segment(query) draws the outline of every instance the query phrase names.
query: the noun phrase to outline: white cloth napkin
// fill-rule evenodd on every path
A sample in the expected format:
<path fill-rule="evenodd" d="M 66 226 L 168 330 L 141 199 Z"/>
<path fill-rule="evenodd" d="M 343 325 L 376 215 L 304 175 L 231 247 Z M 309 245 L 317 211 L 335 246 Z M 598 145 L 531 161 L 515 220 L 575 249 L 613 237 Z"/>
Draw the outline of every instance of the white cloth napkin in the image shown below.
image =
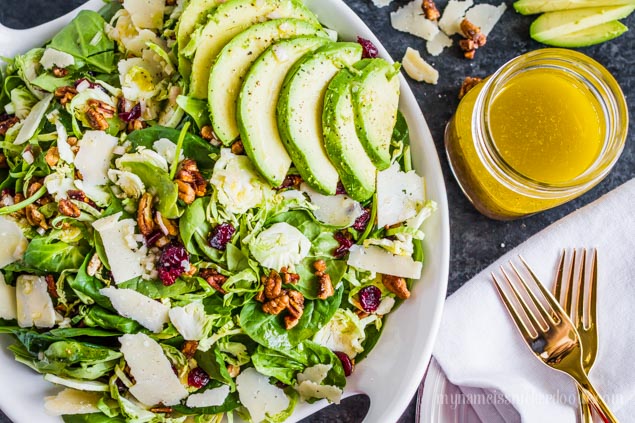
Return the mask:
<path fill-rule="evenodd" d="M 448 298 L 434 353 L 435 357 L 451 382 L 464 387 L 464 391 L 491 393 L 493 389 L 500 391 L 518 411 L 523 422 L 576 422 L 578 404 L 575 386 L 570 378 L 545 366 L 535 358 L 519 335 L 492 284 L 490 274 L 502 264 L 521 254 L 547 287 L 551 290 L 560 254 L 563 248 L 584 247 L 598 249 L 598 312 L 600 347 L 590 378 L 621 422 L 635 422 L 635 178 L 594 202 L 553 224 L 501 258 Z M 482 407 L 475 407 L 483 422 L 499 422 L 501 412 L 494 406 Z M 483 390 L 470 391 L 470 387 Z"/>

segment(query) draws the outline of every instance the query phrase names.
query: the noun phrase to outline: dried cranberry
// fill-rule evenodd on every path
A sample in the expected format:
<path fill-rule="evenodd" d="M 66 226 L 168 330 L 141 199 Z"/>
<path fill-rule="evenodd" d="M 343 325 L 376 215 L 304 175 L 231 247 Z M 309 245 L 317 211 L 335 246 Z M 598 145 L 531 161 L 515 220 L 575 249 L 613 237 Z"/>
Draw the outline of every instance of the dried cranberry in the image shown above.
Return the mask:
<path fill-rule="evenodd" d="M 138 103 L 130 109 L 127 113 L 124 108 L 121 107 L 122 101 L 120 104 L 118 115 L 121 120 L 127 123 L 135 120 L 141 118 L 141 107 L 140 103 Z"/>
<path fill-rule="evenodd" d="M 349 234 L 342 231 L 334 233 L 334 238 L 338 241 L 340 245 L 334 252 L 334 256 L 337 258 L 342 258 L 348 252 L 350 248 L 353 244 L 353 241 Z"/>
<path fill-rule="evenodd" d="M 158 273 L 159 277 L 165 286 L 169 286 L 175 283 L 176 279 L 189 269 L 189 256 L 183 245 L 176 243 L 170 243 L 162 251 L 158 261 Z"/>
<path fill-rule="evenodd" d="M 352 226 L 355 230 L 361 231 L 365 230 L 370 220 L 370 210 L 366 208 L 365 207 L 362 214 L 357 218 Z"/>
<path fill-rule="evenodd" d="M 376 311 L 380 303 L 381 299 L 381 291 L 377 286 L 371 285 L 361 289 L 358 295 L 360 304 L 365 312 L 372 313 Z"/>
<path fill-rule="evenodd" d="M 358 36 L 357 40 L 359 44 L 363 47 L 363 54 L 362 58 L 377 58 L 378 56 L 378 50 L 377 48 L 371 41 Z"/>
<path fill-rule="evenodd" d="M 209 375 L 203 370 L 199 367 L 196 367 L 189 372 L 188 377 L 188 385 L 193 387 L 199 389 L 205 386 L 209 383 L 210 379 Z"/>
<path fill-rule="evenodd" d="M 235 229 L 232 224 L 228 223 L 221 223 L 213 229 L 209 238 L 209 242 L 210 246 L 214 248 L 222 251 L 226 251 L 226 246 L 231 240 L 235 232 Z"/>
<path fill-rule="evenodd" d="M 334 354 L 338 357 L 342 364 L 345 376 L 347 377 L 351 375 L 352 374 L 354 369 L 354 365 L 351 359 L 346 353 L 338 351 L 335 351 Z"/>
<path fill-rule="evenodd" d="M 119 393 L 124 393 L 127 391 L 127 387 L 126 386 L 121 379 L 117 378 L 115 382 L 115 384 Z"/>
<path fill-rule="evenodd" d="M 336 194 L 339 195 L 346 195 L 347 193 L 341 181 L 338 181 L 336 189 Z"/>

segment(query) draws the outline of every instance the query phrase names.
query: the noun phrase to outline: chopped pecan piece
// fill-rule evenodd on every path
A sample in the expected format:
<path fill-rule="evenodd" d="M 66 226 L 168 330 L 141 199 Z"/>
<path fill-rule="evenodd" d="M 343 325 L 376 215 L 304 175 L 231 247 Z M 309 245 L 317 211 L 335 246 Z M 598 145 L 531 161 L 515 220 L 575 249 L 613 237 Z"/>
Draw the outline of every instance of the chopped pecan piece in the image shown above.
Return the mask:
<path fill-rule="evenodd" d="M 289 299 L 289 304 L 287 307 L 289 314 L 284 317 L 285 327 L 288 331 L 289 330 L 296 326 L 303 314 L 304 306 L 304 296 L 298 291 L 289 291 L 287 295 L 288 295 Z"/>
<path fill-rule="evenodd" d="M 28 223 L 32 226 L 38 226 L 45 230 L 49 228 L 44 215 L 38 210 L 38 206 L 34 204 L 30 204 L 25 207 L 25 215 Z"/>
<path fill-rule="evenodd" d="M 423 0 L 422 4 L 422 8 L 424 13 L 425 18 L 432 21 L 437 21 L 440 17 L 441 15 L 434 2 L 434 0 Z"/>
<path fill-rule="evenodd" d="M 0 116 L 0 136 L 4 136 L 11 127 L 18 123 L 20 119 L 18 117 L 11 115 L 3 114 L 1 115 Z"/>
<path fill-rule="evenodd" d="M 137 214 L 137 222 L 141 233 L 145 236 L 147 236 L 153 233 L 155 229 L 155 222 L 153 218 L 153 211 L 152 209 L 153 197 L 150 193 L 146 192 L 141 197 L 139 201 L 138 209 Z"/>
<path fill-rule="evenodd" d="M 42 183 L 41 182 L 37 180 L 32 180 L 27 190 L 27 198 L 28 198 L 32 196 L 42 187 Z"/>
<path fill-rule="evenodd" d="M 55 299 L 60 297 L 57 291 L 57 287 L 55 279 L 52 274 L 47 274 L 45 278 L 47 285 L 47 289 L 50 296 Z"/>
<path fill-rule="evenodd" d="M 322 299 L 322 300 L 326 299 L 330 297 L 335 293 L 333 285 L 330 276 L 327 274 L 323 274 L 318 277 L 319 286 L 318 289 L 318 299 Z"/>
<path fill-rule="evenodd" d="M 196 198 L 196 193 L 190 184 L 180 180 L 176 180 L 178 188 L 178 198 L 182 200 L 186 204 L 192 204 Z"/>
<path fill-rule="evenodd" d="M 193 357 L 196 352 L 198 348 L 198 341 L 185 341 L 182 347 L 181 352 L 189 359 Z"/>
<path fill-rule="evenodd" d="M 64 106 L 72 100 L 77 93 L 76 87 L 71 86 L 65 86 L 55 89 L 54 94 L 55 98 L 59 101 L 62 106 Z"/>
<path fill-rule="evenodd" d="M 468 92 L 482 81 L 482 79 L 477 77 L 471 77 L 467 76 L 464 80 L 460 89 L 458 97 L 460 101 Z"/>
<path fill-rule="evenodd" d="M 73 136 L 69 136 L 67 139 L 67 143 L 71 146 L 77 146 L 78 140 L 78 138 Z"/>
<path fill-rule="evenodd" d="M 176 175 L 176 180 L 179 190 L 179 198 L 187 204 L 191 204 L 195 199 L 197 197 L 205 196 L 207 182 L 198 169 L 196 162 L 190 159 L 185 159 L 182 162 Z"/>
<path fill-rule="evenodd" d="M 58 78 L 60 78 L 64 77 L 68 75 L 68 70 L 64 68 L 60 68 L 56 66 L 54 66 L 52 70 L 53 75 Z"/>
<path fill-rule="evenodd" d="M 206 125 L 201 128 L 200 134 L 202 138 L 211 143 L 215 145 L 219 142 L 215 134 L 211 125 Z"/>
<path fill-rule="evenodd" d="M 80 217 L 81 212 L 78 206 L 68 199 L 61 199 L 58 203 L 58 209 L 59 213 L 65 216 L 76 218 Z"/>
<path fill-rule="evenodd" d="M 265 298 L 270 300 L 276 298 L 281 295 L 282 289 L 282 279 L 279 273 L 272 269 L 269 276 L 262 276 L 261 280 L 264 286 L 264 292 Z"/>
<path fill-rule="evenodd" d="M 201 277 L 206 280 L 209 285 L 214 289 L 223 295 L 227 292 L 221 287 L 227 279 L 227 277 L 223 275 L 218 273 L 215 269 L 209 268 L 204 268 L 206 269 L 201 269 L 200 274 Z"/>
<path fill-rule="evenodd" d="M 132 132 L 136 130 L 140 130 L 145 128 L 147 127 L 147 123 L 146 122 L 139 119 L 135 119 L 128 122 L 126 129 L 128 133 Z"/>
<path fill-rule="evenodd" d="M 464 57 L 470 59 L 474 58 L 476 49 L 485 45 L 486 43 L 486 37 L 477 26 L 472 23 L 467 19 L 463 19 L 460 25 L 460 28 L 462 33 L 466 39 L 459 42 L 460 47 L 464 52 Z"/>
<path fill-rule="evenodd" d="M 241 140 L 236 140 L 238 141 L 233 142 L 231 146 L 231 152 L 236 155 L 240 155 L 244 154 L 244 146 Z"/>
<path fill-rule="evenodd" d="M 327 268 L 327 266 L 324 260 L 320 259 L 320 260 L 315 261 L 313 265 L 315 270 L 316 270 L 316 276 L 319 271 L 319 273 L 323 273 Z"/>
<path fill-rule="evenodd" d="M 285 294 L 278 297 L 270 300 L 263 305 L 263 311 L 268 314 L 275 315 L 279 314 L 288 307 L 289 303 L 289 296 Z"/>
<path fill-rule="evenodd" d="M 51 167 L 55 167 L 59 161 L 60 157 L 58 148 L 56 146 L 52 146 L 47 152 L 45 156 L 45 160 L 47 164 Z"/>
<path fill-rule="evenodd" d="M 382 277 L 382 282 L 387 289 L 394 294 L 399 298 L 403 300 L 410 298 L 410 293 L 408 289 L 407 284 L 404 278 L 383 274 Z"/>
<path fill-rule="evenodd" d="M 8 164 L 7 159 L 4 153 L 0 152 L 0 169 L 5 169 L 9 167 Z"/>
<path fill-rule="evenodd" d="M 232 364 L 228 364 L 230 365 L 227 365 L 227 370 L 230 376 L 233 378 L 237 377 L 240 373 L 241 368 L 238 366 Z"/>
<path fill-rule="evenodd" d="M 97 130 L 106 130 L 109 126 L 107 119 L 112 118 L 116 112 L 115 108 L 99 100 L 93 99 L 89 99 L 87 103 L 86 117 L 91 127 Z"/>
<path fill-rule="evenodd" d="M 296 284 L 300 279 L 300 278 L 299 274 L 290 272 L 288 270 L 285 266 L 281 270 L 281 274 L 283 282 L 286 284 Z"/>

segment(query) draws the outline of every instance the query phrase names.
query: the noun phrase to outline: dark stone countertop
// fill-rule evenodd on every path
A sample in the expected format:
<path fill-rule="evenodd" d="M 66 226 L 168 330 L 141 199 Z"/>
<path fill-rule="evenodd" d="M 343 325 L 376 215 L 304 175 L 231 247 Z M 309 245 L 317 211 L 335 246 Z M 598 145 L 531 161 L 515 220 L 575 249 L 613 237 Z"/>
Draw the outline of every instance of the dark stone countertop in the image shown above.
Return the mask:
<path fill-rule="evenodd" d="M 635 146 L 633 142 L 635 123 L 631 120 L 629 128 L 629 138 L 623 153 L 612 172 L 598 186 L 579 198 L 557 208 L 520 220 L 508 222 L 493 221 L 480 215 L 462 194 L 449 169 L 443 145 L 443 129 L 458 105 L 457 94 L 464 76 L 487 76 L 513 57 L 543 46 L 529 38 L 528 29 L 534 18 L 518 15 L 511 7 L 512 1 L 505 0 L 509 8 L 488 38 L 487 45 L 478 51 L 473 61 L 464 60 L 456 45 L 437 57 L 430 57 L 425 50 L 425 40 L 394 30 L 390 25 L 389 13 L 409 0 L 396 0 L 389 6 L 378 10 L 370 0 L 344 0 L 366 23 L 375 33 L 395 60 L 401 60 L 408 45 L 415 48 L 441 73 L 438 86 L 409 81 L 433 135 L 445 177 L 450 209 L 451 235 L 451 257 L 448 294 L 452 293 L 473 276 L 508 250 L 516 246 L 551 223 L 590 202 L 635 176 Z M 622 21 L 632 29 L 617 39 L 603 44 L 579 50 L 603 64 L 618 80 L 627 98 L 632 116 L 635 91 L 635 13 Z M 0 23 L 16 28 L 24 28 L 46 21 L 70 10 L 84 1 L 78 0 L 3 0 L 0 10 Z M 319 415 L 306 419 L 307 423 L 360 422 L 368 405 L 365 399 L 357 397 L 346 400 L 338 407 L 331 407 Z M 411 423 L 415 421 L 414 398 L 398 423 Z M 441 11 L 447 0 L 436 0 Z M 499 5 L 500 0 L 477 1 Z M 7 418 L 0 414 L 0 423 L 8 422 Z"/>

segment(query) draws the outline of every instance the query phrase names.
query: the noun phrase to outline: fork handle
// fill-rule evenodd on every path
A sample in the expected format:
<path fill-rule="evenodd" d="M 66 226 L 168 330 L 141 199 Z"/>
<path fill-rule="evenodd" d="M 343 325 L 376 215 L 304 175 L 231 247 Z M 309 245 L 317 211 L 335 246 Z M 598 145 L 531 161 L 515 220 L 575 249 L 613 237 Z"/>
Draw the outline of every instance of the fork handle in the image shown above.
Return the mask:
<path fill-rule="evenodd" d="M 600 395 L 595 389 L 586 375 L 585 373 L 576 378 L 577 383 L 585 395 L 588 402 L 599 414 L 602 419 L 605 423 L 619 423 L 618 419 L 616 418 Z"/>

